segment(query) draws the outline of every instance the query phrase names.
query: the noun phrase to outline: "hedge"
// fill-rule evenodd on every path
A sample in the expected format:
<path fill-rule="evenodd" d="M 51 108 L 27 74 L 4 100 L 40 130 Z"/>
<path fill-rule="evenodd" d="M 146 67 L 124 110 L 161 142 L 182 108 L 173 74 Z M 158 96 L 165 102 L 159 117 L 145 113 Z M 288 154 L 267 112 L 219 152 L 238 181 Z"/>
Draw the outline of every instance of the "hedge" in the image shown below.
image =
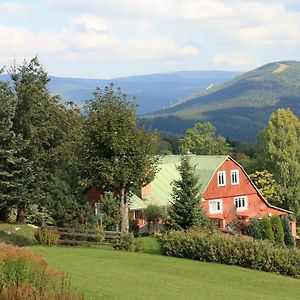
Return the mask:
<path fill-rule="evenodd" d="M 238 236 L 228 236 L 221 233 L 191 230 L 186 232 L 172 231 L 159 237 L 161 248 L 163 253 L 168 256 L 180 257 L 209 262 L 213 262 L 231 265 L 236 265 L 247 268 L 260 270 L 268 272 L 275 272 L 279 274 L 300 278 L 300 253 L 299 249 L 274 246 L 269 241 L 254 240 L 251 238 L 242 238 Z"/>

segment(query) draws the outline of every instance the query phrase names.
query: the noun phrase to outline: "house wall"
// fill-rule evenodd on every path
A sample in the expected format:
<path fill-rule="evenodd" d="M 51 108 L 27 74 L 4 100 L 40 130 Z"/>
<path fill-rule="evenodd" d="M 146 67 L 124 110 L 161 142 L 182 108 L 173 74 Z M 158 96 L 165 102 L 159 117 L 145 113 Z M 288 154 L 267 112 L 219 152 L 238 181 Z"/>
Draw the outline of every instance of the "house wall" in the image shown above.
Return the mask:
<path fill-rule="evenodd" d="M 275 208 L 268 207 L 250 181 L 244 172 L 235 162 L 228 158 L 218 169 L 213 176 L 202 197 L 207 201 L 202 202 L 202 206 L 210 218 L 214 218 L 224 220 L 220 223 L 223 228 L 233 220 L 239 217 L 243 218 L 246 222 L 255 217 L 269 216 L 273 214 L 278 215 L 288 214 Z M 218 199 L 222 199 L 222 213 L 209 214 L 209 200 L 216 200 Z M 246 209 L 242 211 L 237 211 L 234 198 L 238 196 L 247 196 L 247 200 L 248 204 Z M 226 186 L 218 186 L 218 171 L 225 171 L 226 175 Z M 233 185 L 231 183 L 231 170 L 239 170 L 239 184 Z"/>

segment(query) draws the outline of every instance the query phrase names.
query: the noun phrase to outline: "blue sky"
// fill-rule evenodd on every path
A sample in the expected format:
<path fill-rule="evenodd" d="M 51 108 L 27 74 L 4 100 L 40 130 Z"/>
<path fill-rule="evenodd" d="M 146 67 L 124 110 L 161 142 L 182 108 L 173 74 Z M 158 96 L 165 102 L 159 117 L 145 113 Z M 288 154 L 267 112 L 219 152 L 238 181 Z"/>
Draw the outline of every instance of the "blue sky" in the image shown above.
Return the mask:
<path fill-rule="evenodd" d="M 300 60 L 300 0 L 275 1 L 222 0 L 50 0 L 46 1 L 30 0 L 0 1 L 0 66 L 8 66 L 15 59 L 19 62 L 37 55 L 49 74 L 60 76 L 95 78 L 107 78 L 131 75 L 188 70 L 227 70 L 246 71 L 268 62 L 282 60 Z"/>

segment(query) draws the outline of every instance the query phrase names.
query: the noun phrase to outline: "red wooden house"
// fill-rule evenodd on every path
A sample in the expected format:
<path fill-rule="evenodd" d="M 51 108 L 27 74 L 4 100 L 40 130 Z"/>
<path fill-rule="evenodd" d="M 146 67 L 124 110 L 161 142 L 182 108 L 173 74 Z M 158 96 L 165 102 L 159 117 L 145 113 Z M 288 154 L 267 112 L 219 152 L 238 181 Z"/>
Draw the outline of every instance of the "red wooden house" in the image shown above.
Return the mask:
<path fill-rule="evenodd" d="M 229 156 L 198 156 L 190 156 L 192 164 L 196 166 L 195 174 L 199 180 L 199 192 L 202 196 L 202 202 L 200 203 L 209 217 L 215 219 L 218 223 L 220 228 L 225 228 L 234 220 L 238 218 L 247 224 L 251 218 L 260 218 L 264 216 L 279 215 L 287 215 L 292 213 L 289 211 L 269 204 L 254 185 L 245 171 L 236 161 Z M 140 190 L 136 197 L 133 200 L 130 209 L 133 218 L 138 218 L 140 210 L 151 204 L 167 207 L 171 204 L 172 200 L 172 181 L 179 178 L 179 174 L 176 168 L 180 163 L 180 156 L 165 156 L 161 162 L 160 169 L 155 178 L 150 184 Z M 142 225 L 143 221 L 139 218 L 139 224 Z M 292 227 L 295 235 L 295 223 Z"/>

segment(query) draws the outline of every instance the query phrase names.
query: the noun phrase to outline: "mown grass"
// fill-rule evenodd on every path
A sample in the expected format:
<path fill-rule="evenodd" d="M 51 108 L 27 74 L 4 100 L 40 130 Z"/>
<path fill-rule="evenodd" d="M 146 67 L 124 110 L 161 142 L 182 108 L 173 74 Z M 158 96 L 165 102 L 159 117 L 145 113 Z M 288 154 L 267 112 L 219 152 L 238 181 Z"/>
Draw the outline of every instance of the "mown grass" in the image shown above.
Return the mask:
<path fill-rule="evenodd" d="M 26 224 L 14 224 L 0 223 L 0 242 L 6 242 L 4 243 L 20 246 L 24 246 L 33 245 L 35 242 L 34 234 L 36 230 L 36 229 Z"/>
<path fill-rule="evenodd" d="M 113 250 L 90 248 L 52 247 L 32 246 L 33 251 L 43 254 L 51 266 L 67 273 L 71 276 L 73 286 L 77 287 L 79 292 L 83 292 L 87 299 L 199 299 L 256 299 L 299 299 L 300 291 L 300 280 L 268 273 L 245 269 L 239 267 L 208 263 L 145 253 L 132 253 Z M 153 238 L 143 238 L 150 247 L 146 247 L 146 251 L 156 253 Z"/>

